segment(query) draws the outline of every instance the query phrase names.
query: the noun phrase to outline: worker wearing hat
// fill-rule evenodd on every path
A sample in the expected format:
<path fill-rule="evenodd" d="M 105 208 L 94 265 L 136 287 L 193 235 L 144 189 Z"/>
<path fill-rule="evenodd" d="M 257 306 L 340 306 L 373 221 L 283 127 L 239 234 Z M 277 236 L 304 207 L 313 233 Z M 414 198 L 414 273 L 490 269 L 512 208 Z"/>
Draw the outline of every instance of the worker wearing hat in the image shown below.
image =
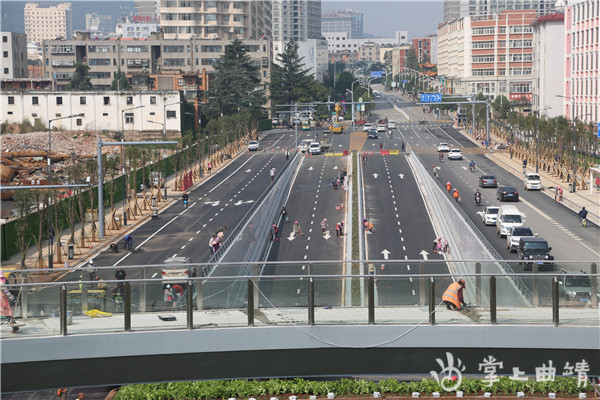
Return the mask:
<path fill-rule="evenodd" d="M 448 309 L 460 310 L 465 304 L 463 296 L 463 290 L 465 286 L 465 282 L 462 278 L 458 282 L 454 282 L 448 286 L 442 297 L 442 299 Z"/>

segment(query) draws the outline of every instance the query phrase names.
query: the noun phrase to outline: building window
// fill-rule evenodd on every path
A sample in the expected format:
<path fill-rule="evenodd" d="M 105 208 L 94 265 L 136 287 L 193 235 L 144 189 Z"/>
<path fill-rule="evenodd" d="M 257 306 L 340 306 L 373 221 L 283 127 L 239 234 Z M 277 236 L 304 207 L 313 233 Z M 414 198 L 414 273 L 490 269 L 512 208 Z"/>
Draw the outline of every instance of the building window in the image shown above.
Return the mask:
<path fill-rule="evenodd" d="M 103 99 L 103 104 L 106 105 L 110 105 L 110 97 L 106 96 Z"/>
<path fill-rule="evenodd" d="M 39 98 L 37 96 L 33 96 L 32 99 L 32 105 L 38 105 L 39 103 Z"/>
<path fill-rule="evenodd" d="M 3 53 L 3 57 L 6 58 L 8 58 L 8 51 L 4 51 Z"/>
<path fill-rule="evenodd" d="M 132 113 L 125 113 L 125 123 L 128 124 L 133 124 L 134 122 L 134 114 Z"/>
<path fill-rule="evenodd" d="M 56 99 L 56 104 L 58 105 L 62 105 L 63 103 L 63 98 L 59 96 L 57 96 Z"/>
<path fill-rule="evenodd" d="M 80 105 L 85 105 L 86 103 L 86 97 L 82 97 L 84 96 L 80 97 Z"/>
<path fill-rule="evenodd" d="M 151 105 L 155 105 L 157 103 L 156 100 L 156 96 L 150 96 L 150 103 Z"/>
<path fill-rule="evenodd" d="M 133 97 L 131 96 L 127 96 L 126 104 L 129 105 L 133 105 Z"/>
<path fill-rule="evenodd" d="M 6 39 L 8 39 L 7 36 L 3 36 L 3 42 L 6 43 L 9 41 Z"/>
<path fill-rule="evenodd" d="M 9 74 L 9 68 L 4 68 L 4 74 Z"/>
<path fill-rule="evenodd" d="M 107 117 L 108 115 L 108 113 L 103 113 L 102 115 Z"/>
<path fill-rule="evenodd" d="M 76 120 L 76 125 L 78 126 L 82 126 L 82 120 L 83 119 L 79 118 L 77 119 Z"/>
<path fill-rule="evenodd" d="M 166 117 L 167 119 L 176 118 L 176 111 L 172 110 L 167 110 Z"/>
<path fill-rule="evenodd" d="M 14 96 L 8 96 L 8 103 L 9 105 L 13 105 L 14 103 Z"/>

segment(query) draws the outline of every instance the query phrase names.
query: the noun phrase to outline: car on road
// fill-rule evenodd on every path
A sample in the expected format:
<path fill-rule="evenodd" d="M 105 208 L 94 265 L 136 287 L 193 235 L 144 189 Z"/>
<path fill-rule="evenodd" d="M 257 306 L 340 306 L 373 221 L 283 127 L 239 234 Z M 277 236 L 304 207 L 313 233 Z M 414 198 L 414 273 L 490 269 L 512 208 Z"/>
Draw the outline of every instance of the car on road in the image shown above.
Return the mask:
<path fill-rule="evenodd" d="M 321 152 L 321 147 L 319 143 L 317 142 L 311 142 L 309 146 L 309 152 L 311 155 L 316 154 L 320 154 Z"/>
<path fill-rule="evenodd" d="M 451 149 L 448 154 L 447 158 L 450 160 L 462 160 L 463 158 L 462 154 L 460 149 Z"/>
<path fill-rule="evenodd" d="M 448 144 L 446 143 L 440 143 L 437 147 L 437 151 L 440 152 L 449 152 L 450 150 L 450 148 Z"/>
<path fill-rule="evenodd" d="M 365 123 L 363 126 L 363 131 L 366 132 L 367 132 L 372 129 L 372 124 L 370 123 Z"/>
<path fill-rule="evenodd" d="M 563 270 L 561 270 L 562 274 L 558 276 L 558 282 L 559 298 L 572 304 L 577 305 L 586 305 L 591 302 L 592 290 L 591 278 L 583 271 L 577 272 Z M 595 293 L 595 295 L 600 301 L 600 293 Z"/>
<path fill-rule="evenodd" d="M 300 151 L 303 153 L 307 152 L 309 149 L 309 145 L 314 141 L 310 139 L 305 139 L 303 140 L 302 140 L 299 146 Z"/>
<path fill-rule="evenodd" d="M 496 225 L 496 221 L 499 208 L 498 206 L 487 206 L 480 214 L 482 218 L 482 222 L 486 225 Z"/>
<path fill-rule="evenodd" d="M 377 132 L 383 132 L 385 133 L 387 131 L 386 126 L 382 124 L 378 124 L 377 128 Z"/>
<path fill-rule="evenodd" d="M 249 141 L 248 144 L 248 151 L 258 151 L 260 148 L 259 142 L 257 141 Z"/>
<path fill-rule="evenodd" d="M 526 191 L 529 190 L 541 190 L 542 188 L 541 179 L 539 175 L 535 173 L 526 173 L 525 175 L 524 184 L 524 188 Z"/>
<path fill-rule="evenodd" d="M 519 202 L 519 196 L 518 192 L 516 188 L 511 186 L 502 186 L 497 189 L 497 200 L 502 201 L 506 201 L 510 200 Z"/>
<path fill-rule="evenodd" d="M 512 205 L 502 205 L 499 209 L 496 222 L 497 230 L 497 234 L 502 237 L 508 235 L 511 228 L 523 226 L 524 221 L 522 213 L 518 209 L 518 208 Z"/>
<path fill-rule="evenodd" d="M 184 265 L 192 263 L 189 257 L 171 257 L 164 261 L 164 265 L 162 271 L 162 279 L 167 283 L 186 282 L 189 272 L 189 267 Z"/>
<path fill-rule="evenodd" d="M 532 236 L 537 236 L 530 227 L 519 226 L 515 226 L 510 228 L 508 234 L 506 235 L 507 243 L 507 248 L 511 253 L 516 251 L 518 247 L 519 241 L 521 237 Z"/>
<path fill-rule="evenodd" d="M 483 188 L 488 187 L 492 188 L 496 188 L 498 187 L 498 183 L 496 177 L 492 175 L 483 175 L 479 177 L 479 187 Z"/>
<path fill-rule="evenodd" d="M 554 258 L 550 253 L 552 249 L 544 238 L 537 236 L 533 237 L 521 237 L 517 250 L 519 263 L 524 266 L 524 271 L 532 271 L 534 263 L 538 265 L 538 270 L 552 271 L 555 267 L 553 262 Z"/>
<path fill-rule="evenodd" d="M 373 129 L 368 132 L 368 139 L 377 139 L 379 136 L 377 131 Z"/>
<path fill-rule="evenodd" d="M 395 129 L 396 127 L 395 121 L 393 120 L 389 120 L 388 124 L 388 128 L 391 129 Z"/>

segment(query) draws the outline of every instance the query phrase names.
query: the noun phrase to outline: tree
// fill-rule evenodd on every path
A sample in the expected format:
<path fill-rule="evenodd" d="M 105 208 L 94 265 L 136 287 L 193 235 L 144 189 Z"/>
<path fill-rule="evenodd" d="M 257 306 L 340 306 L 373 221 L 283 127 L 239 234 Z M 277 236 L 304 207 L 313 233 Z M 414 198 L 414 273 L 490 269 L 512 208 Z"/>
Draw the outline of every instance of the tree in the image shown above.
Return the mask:
<path fill-rule="evenodd" d="M 111 84 L 111 90 L 128 90 L 132 87 L 128 79 L 124 73 L 119 68 Z"/>
<path fill-rule="evenodd" d="M 217 114 L 228 115 L 239 112 L 248 112 L 258 119 L 264 115 L 262 107 L 267 101 L 265 91 L 261 86 L 260 69 L 253 61 L 248 54 L 248 49 L 240 39 L 237 38 L 225 47 L 225 51 L 214 66 L 216 73 L 209 96 L 214 99 L 213 116 Z"/>
<path fill-rule="evenodd" d="M 67 86 L 67 90 L 73 91 L 90 90 L 93 88 L 90 77 L 89 72 L 89 66 L 78 62 L 75 66 L 75 71 L 69 82 Z"/>
<path fill-rule="evenodd" d="M 421 70 L 417 57 L 416 51 L 414 47 L 415 46 L 411 46 L 409 50 L 406 53 L 405 66 L 414 70 Z"/>
<path fill-rule="evenodd" d="M 271 92 L 272 104 L 291 104 L 303 101 L 309 101 L 314 99 L 314 78 L 309 74 L 309 70 L 305 68 L 302 58 L 298 54 L 298 43 L 292 40 L 286 46 L 284 52 L 277 55 L 278 64 L 273 65 L 271 76 Z"/>

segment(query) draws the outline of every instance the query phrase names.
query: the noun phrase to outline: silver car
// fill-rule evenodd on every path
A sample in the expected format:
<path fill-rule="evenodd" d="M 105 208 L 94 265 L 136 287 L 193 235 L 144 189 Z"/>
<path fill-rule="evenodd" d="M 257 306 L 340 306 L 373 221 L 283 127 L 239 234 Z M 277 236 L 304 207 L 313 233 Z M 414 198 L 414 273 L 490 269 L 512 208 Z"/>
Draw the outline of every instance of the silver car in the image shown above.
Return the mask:
<path fill-rule="evenodd" d="M 499 211 L 499 207 L 495 206 L 489 206 L 484 209 L 484 211 L 478 213 L 480 214 L 482 218 L 482 222 L 486 225 L 496 225 L 496 221 L 498 212 Z"/>
<path fill-rule="evenodd" d="M 507 242 L 507 248 L 511 253 L 516 251 L 518 247 L 520 238 L 527 236 L 537 236 L 530 227 L 526 227 L 520 226 L 518 227 L 513 227 L 509 228 L 509 232 L 506 236 Z"/>

